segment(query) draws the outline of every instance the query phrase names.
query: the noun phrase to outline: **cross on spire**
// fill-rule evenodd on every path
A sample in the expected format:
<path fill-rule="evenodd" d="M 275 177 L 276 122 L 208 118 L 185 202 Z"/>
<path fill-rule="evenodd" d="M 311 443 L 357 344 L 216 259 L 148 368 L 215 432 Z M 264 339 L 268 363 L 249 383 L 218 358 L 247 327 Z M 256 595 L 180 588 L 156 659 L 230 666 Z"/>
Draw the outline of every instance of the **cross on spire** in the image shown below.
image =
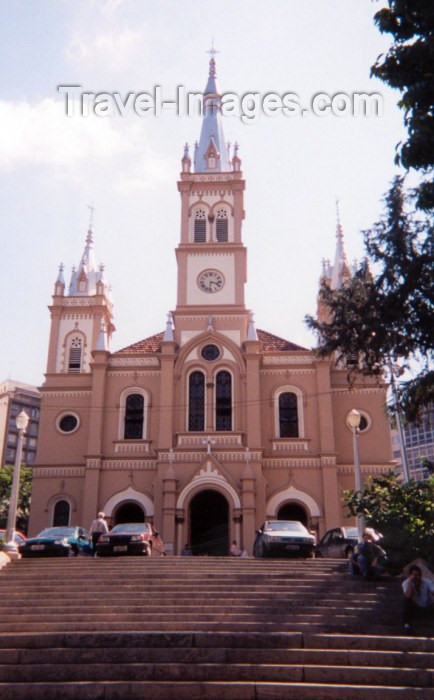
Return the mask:
<path fill-rule="evenodd" d="M 214 59 L 215 55 L 216 54 L 220 52 L 214 48 L 214 37 L 212 37 L 212 42 L 211 49 L 206 52 L 211 55 L 211 59 Z"/>

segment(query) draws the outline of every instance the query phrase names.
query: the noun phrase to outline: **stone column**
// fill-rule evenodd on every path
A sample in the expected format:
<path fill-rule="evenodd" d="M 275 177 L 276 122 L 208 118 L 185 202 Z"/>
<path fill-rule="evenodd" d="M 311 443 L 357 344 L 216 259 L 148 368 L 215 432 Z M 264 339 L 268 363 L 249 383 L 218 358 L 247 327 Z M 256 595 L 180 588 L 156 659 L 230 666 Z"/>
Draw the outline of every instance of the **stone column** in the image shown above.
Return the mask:
<path fill-rule="evenodd" d="M 174 555 L 176 546 L 175 531 L 176 500 L 177 492 L 177 484 L 175 472 L 171 463 L 166 471 L 163 481 L 163 513 L 162 536 L 166 546 L 166 553 L 170 556 Z"/>
<path fill-rule="evenodd" d="M 256 480 L 248 459 L 241 478 L 242 488 L 242 492 L 241 496 L 242 502 L 242 547 L 247 550 L 248 554 L 251 555 L 255 536 L 255 484 Z"/>

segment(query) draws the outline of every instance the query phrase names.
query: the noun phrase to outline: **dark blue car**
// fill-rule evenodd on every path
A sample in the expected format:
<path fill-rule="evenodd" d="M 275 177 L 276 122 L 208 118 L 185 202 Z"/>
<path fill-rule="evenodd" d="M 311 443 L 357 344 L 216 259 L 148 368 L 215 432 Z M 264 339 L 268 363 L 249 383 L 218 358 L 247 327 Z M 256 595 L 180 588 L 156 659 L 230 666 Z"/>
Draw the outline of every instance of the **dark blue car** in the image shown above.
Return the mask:
<path fill-rule="evenodd" d="M 86 554 L 91 555 L 93 552 L 91 539 L 87 530 L 78 526 L 72 527 L 61 526 L 47 528 L 42 531 L 35 537 L 28 539 L 23 543 L 19 545 L 19 552 L 23 557 L 64 556 L 76 556 L 79 554 Z"/>

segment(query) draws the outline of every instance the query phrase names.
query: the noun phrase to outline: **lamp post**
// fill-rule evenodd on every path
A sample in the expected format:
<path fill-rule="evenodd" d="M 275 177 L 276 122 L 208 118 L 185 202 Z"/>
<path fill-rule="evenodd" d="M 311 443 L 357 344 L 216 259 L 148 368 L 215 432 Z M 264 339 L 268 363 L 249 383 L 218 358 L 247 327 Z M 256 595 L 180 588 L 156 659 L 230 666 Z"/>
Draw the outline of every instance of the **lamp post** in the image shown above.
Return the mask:
<path fill-rule="evenodd" d="M 29 417 L 23 409 L 16 419 L 16 424 L 18 431 L 18 435 L 16 452 L 9 508 L 6 533 L 6 542 L 5 551 L 14 558 L 18 555 L 18 551 L 14 536 L 15 530 L 17 511 L 19 488 L 21 462 L 23 441 L 23 437 L 28 425 Z"/>
<path fill-rule="evenodd" d="M 403 469 L 404 483 L 409 483 L 410 477 L 404 434 L 402 422 L 401 409 L 399 402 L 397 389 L 395 381 L 395 376 L 399 376 L 405 371 L 397 365 L 394 366 L 390 357 L 388 359 L 388 367 L 390 375 L 390 385 L 394 404 L 393 407 L 396 423 L 401 456 L 402 465 Z"/>
<path fill-rule="evenodd" d="M 348 416 L 348 422 L 353 434 L 353 449 L 354 459 L 355 481 L 355 488 L 357 492 L 361 492 L 363 487 L 362 480 L 359 450 L 358 436 L 361 417 L 360 412 L 355 409 L 352 409 Z M 361 541 L 365 526 L 365 518 L 363 514 L 359 514 L 357 517 L 357 525 L 359 541 Z"/>

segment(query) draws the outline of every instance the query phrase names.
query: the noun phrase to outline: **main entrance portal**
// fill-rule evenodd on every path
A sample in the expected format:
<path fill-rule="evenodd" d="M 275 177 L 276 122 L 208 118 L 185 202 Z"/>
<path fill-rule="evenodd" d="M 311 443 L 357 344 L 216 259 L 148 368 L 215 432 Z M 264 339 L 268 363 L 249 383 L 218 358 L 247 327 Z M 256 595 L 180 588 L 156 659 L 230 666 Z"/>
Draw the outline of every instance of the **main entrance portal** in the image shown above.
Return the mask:
<path fill-rule="evenodd" d="M 194 496 L 190 503 L 189 513 L 190 535 L 190 544 L 194 555 L 226 556 L 229 551 L 229 540 L 228 523 L 229 509 L 227 499 L 217 491 L 213 490 L 204 490 Z"/>

